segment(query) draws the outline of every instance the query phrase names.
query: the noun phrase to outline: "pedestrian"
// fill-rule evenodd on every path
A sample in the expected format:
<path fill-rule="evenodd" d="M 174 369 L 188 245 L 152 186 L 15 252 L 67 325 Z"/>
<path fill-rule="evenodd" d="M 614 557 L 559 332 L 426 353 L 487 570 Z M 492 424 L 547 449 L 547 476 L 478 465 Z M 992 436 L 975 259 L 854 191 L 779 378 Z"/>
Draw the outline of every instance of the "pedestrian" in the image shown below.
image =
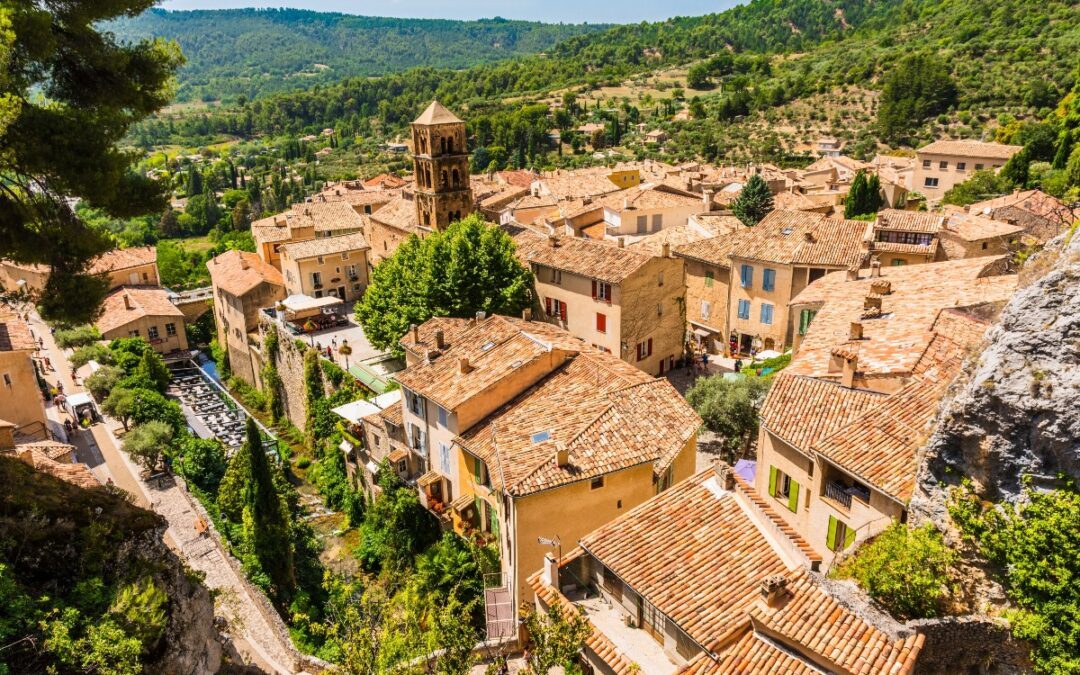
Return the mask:
<path fill-rule="evenodd" d="M 734 366 L 734 372 L 738 373 L 739 371 L 740 373 L 743 367 L 743 364 L 741 360 L 737 358 L 735 361 Z"/>
<path fill-rule="evenodd" d="M 49 357 L 44 357 L 43 362 L 44 360 L 44 365 L 46 370 L 51 372 L 52 368 Z"/>
<path fill-rule="evenodd" d="M 708 375 L 708 360 L 709 356 L 708 352 L 703 352 L 702 357 L 702 364 L 704 372 Z"/>
<path fill-rule="evenodd" d="M 41 349 L 43 349 L 43 339 L 42 337 L 38 337 L 38 342 L 40 350 Z"/>

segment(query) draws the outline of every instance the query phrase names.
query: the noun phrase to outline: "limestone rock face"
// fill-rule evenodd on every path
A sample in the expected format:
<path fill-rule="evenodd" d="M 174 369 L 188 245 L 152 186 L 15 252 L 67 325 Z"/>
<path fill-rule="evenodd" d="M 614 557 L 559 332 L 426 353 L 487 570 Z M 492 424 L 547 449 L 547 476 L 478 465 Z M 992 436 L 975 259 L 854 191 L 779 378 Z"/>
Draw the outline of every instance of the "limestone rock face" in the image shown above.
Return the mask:
<path fill-rule="evenodd" d="M 1080 235 L 1069 239 L 1067 234 L 1054 241 L 1030 263 L 1022 276 L 1022 285 L 987 336 L 987 344 L 965 384 L 949 404 L 936 431 L 929 442 L 920 479 L 924 499 L 917 499 L 912 508 L 940 522 L 943 508 L 939 486 L 956 483 L 960 476 L 971 477 L 978 492 L 990 500 L 1014 499 L 1021 494 L 1026 476 L 1034 487 L 1053 487 L 1060 473 L 1080 481 Z M 1025 275 L 1035 278 L 1025 286 Z"/>

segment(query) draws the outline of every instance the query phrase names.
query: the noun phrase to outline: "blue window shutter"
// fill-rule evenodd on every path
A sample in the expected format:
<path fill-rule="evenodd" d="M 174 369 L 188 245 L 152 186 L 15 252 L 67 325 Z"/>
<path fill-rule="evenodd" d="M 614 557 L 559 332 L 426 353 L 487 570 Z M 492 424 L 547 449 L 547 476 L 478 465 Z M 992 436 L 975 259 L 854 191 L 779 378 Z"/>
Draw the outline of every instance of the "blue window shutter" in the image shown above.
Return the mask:
<path fill-rule="evenodd" d="M 741 285 L 746 288 L 752 287 L 753 279 L 753 267 L 749 265 L 743 264 L 741 267 Z"/>
<path fill-rule="evenodd" d="M 774 290 L 775 284 L 775 270 L 771 269 L 765 269 L 763 273 L 763 290 L 770 291 Z"/>

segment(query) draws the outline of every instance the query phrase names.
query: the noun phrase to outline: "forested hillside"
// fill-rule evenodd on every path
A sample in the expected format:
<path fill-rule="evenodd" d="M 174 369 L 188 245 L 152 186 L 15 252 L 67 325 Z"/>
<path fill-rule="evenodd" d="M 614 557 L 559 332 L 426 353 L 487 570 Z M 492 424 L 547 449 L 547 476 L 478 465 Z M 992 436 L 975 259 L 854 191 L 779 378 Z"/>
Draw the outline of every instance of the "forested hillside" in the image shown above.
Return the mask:
<path fill-rule="evenodd" d="M 158 36 L 178 41 L 188 61 L 179 73 L 178 100 L 247 97 L 339 81 L 348 77 L 382 75 L 419 66 L 459 69 L 511 57 L 542 52 L 564 39 L 605 28 L 597 25 L 549 24 L 499 19 L 464 21 L 381 18 L 290 9 L 252 9 L 185 11 L 150 10 L 142 14 L 107 24 L 107 28 L 126 41 Z"/>

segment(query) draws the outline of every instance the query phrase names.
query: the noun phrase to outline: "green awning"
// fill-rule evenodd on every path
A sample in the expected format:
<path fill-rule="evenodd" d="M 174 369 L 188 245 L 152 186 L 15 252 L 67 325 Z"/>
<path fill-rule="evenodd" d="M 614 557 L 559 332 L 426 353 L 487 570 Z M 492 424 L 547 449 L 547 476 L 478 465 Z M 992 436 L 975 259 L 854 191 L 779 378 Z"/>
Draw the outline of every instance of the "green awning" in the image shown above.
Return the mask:
<path fill-rule="evenodd" d="M 385 392 L 388 385 L 387 381 L 381 378 L 375 373 L 361 364 L 352 364 L 347 371 L 365 386 L 377 394 L 381 394 Z"/>

